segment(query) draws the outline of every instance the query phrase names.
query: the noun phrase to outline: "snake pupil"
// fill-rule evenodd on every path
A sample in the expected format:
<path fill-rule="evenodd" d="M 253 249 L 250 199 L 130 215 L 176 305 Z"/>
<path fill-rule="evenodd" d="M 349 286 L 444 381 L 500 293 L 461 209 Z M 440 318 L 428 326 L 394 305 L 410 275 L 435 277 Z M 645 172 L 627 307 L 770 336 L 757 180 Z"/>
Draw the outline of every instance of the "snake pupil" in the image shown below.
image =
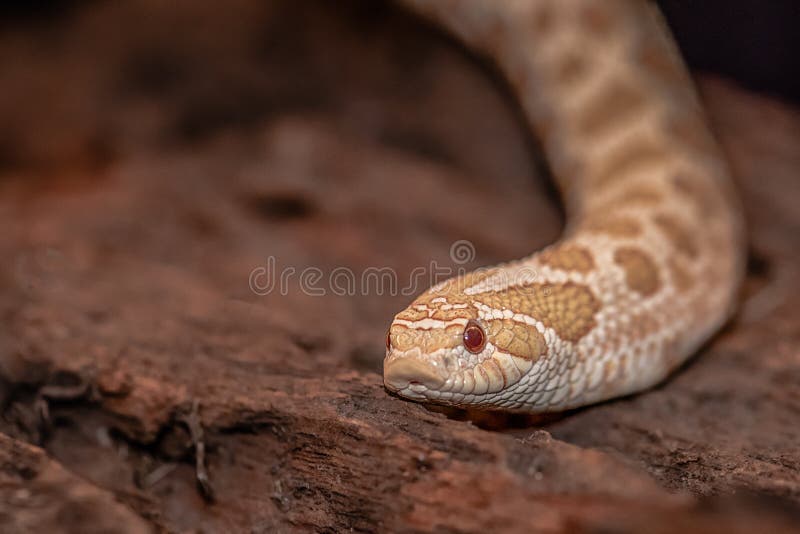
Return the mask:
<path fill-rule="evenodd" d="M 477 353 L 481 351 L 485 345 L 486 337 L 482 328 L 477 323 L 470 321 L 467 325 L 464 331 L 463 338 L 464 345 L 467 350 L 473 353 Z"/>

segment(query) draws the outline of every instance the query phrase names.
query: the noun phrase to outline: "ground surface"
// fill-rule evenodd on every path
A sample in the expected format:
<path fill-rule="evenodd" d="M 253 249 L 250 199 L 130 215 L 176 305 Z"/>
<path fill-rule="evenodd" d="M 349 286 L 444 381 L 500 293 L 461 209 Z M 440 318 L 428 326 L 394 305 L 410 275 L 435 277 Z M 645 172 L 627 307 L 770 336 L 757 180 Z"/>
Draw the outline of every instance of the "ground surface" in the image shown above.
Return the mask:
<path fill-rule="evenodd" d="M 411 297 L 362 275 L 368 268 L 392 268 L 404 289 L 416 267 L 456 267 L 449 254 L 452 242 L 469 239 L 478 254 L 467 268 L 518 257 L 557 238 L 562 221 L 516 108 L 492 71 L 422 24 L 389 8 L 368 9 L 367 2 L 233 3 L 223 12 L 214 3 L 90 2 L 83 9 L 54 13 L 51 20 L 22 21 L 0 28 L 0 177 L 0 314 L 0 531 L 140 532 L 145 531 L 496 531 L 789 531 L 800 525 L 800 246 L 800 114 L 790 107 L 705 77 L 701 85 L 715 126 L 731 158 L 746 209 L 752 246 L 750 273 L 736 320 L 671 380 L 654 391 L 541 421 L 449 417 L 387 395 L 380 378 L 385 328 Z M 327 281 L 339 266 L 356 274 L 355 295 L 336 295 Z M 301 291 L 300 271 L 318 267 L 323 279 L 304 284 L 328 289 L 323 297 Z M 271 256 L 277 271 L 296 268 L 285 289 L 267 287 Z"/>

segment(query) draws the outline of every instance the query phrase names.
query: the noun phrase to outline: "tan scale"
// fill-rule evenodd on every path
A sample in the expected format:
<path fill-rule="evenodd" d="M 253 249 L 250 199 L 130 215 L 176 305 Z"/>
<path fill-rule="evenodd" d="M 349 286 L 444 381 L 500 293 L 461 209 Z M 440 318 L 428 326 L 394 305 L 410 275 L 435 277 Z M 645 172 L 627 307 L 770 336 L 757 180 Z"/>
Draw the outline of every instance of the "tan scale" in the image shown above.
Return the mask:
<path fill-rule="evenodd" d="M 400 4 L 447 30 L 476 52 L 495 62 L 511 83 L 535 134 L 539 137 L 555 179 L 564 196 L 568 230 L 557 244 L 519 260 L 456 278 L 430 288 L 396 316 L 389 331 L 383 381 L 388 389 L 411 400 L 526 412 L 544 412 L 571 408 L 649 388 L 669 375 L 728 319 L 742 275 L 744 253 L 742 216 L 724 160 L 707 125 L 699 99 L 667 29 L 653 4 L 646 0 L 397 0 Z"/>
<path fill-rule="evenodd" d="M 595 267 L 591 253 L 588 249 L 574 245 L 567 245 L 562 247 L 552 247 L 542 252 L 539 257 L 539 261 L 543 264 L 556 269 L 586 273 L 591 272 Z"/>

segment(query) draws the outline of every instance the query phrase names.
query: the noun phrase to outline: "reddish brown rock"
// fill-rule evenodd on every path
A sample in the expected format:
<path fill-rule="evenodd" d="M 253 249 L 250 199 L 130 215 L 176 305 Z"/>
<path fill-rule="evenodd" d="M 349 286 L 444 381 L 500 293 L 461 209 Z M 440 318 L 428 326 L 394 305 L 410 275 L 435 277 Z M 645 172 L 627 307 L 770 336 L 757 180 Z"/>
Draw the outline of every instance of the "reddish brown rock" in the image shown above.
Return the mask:
<path fill-rule="evenodd" d="M 117 500 L 111 492 L 101 489 L 70 472 L 57 462 L 49 458 L 41 449 L 0 434 L 0 529 L 4 532 L 41 532 L 144 533 L 154 532 L 147 521 Z"/>

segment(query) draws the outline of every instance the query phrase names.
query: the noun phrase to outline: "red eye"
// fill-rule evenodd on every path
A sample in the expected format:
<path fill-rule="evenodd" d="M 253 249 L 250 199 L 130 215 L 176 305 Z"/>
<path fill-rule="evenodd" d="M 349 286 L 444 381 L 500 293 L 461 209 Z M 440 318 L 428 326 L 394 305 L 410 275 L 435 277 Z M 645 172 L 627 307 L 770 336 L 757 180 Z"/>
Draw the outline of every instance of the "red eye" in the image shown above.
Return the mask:
<path fill-rule="evenodd" d="M 480 325 L 473 321 L 469 321 L 467 324 L 463 334 L 463 342 L 466 349 L 473 353 L 478 353 L 485 347 L 486 337 L 484 332 Z"/>
<path fill-rule="evenodd" d="M 389 350 L 391 349 L 391 332 L 389 331 L 386 336 L 386 349 Z"/>

